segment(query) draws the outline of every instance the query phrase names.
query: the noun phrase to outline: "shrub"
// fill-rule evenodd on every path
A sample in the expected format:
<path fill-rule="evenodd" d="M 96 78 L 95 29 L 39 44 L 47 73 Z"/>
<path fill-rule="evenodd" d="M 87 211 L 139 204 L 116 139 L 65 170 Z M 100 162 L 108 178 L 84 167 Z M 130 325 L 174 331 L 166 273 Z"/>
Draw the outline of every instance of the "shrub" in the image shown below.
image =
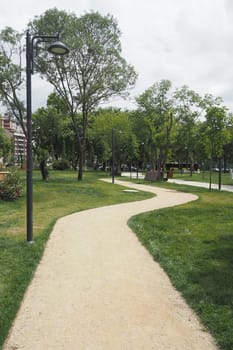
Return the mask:
<path fill-rule="evenodd" d="M 0 199 L 3 200 L 12 200 L 17 199 L 22 196 L 23 191 L 23 187 L 18 174 L 14 172 L 10 173 L 9 173 L 4 180 L 0 181 Z"/>
<path fill-rule="evenodd" d="M 62 160 L 58 160 L 53 163 L 53 165 L 52 165 L 54 170 L 66 170 L 70 168 L 70 164 L 68 160 L 64 159 L 60 159 Z"/>

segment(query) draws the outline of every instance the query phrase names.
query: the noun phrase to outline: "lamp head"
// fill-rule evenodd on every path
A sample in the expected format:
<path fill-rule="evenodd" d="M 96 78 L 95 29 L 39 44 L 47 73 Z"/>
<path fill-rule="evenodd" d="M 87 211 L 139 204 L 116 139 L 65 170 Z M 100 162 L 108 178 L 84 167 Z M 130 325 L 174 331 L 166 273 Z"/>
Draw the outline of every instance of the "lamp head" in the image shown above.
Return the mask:
<path fill-rule="evenodd" d="M 68 54 L 70 50 L 69 49 L 68 47 L 59 40 L 49 45 L 48 50 L 51 53 L 55 55 L 64 55 Z"/>

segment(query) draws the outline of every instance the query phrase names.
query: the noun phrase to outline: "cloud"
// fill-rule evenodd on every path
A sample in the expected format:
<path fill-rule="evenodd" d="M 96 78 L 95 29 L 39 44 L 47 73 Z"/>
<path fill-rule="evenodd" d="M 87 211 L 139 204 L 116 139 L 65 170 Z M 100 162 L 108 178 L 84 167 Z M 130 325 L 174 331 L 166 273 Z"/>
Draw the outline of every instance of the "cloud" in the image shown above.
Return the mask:
<path fill-rule="evenodd" d="M 36 2 L 25 0 L 11 0 L 11 6 L 7 6 L 3 1 L 0 5 L 0 22 L 2 28 L 9 25 L 19 30 L 25 29 L 27 23 L 37 15 L 41 15 L 45 10 L 55 7 L 73 12 L 78 16 L 91 10 L 98 11 L 104 15 L 108 13 L 112 15 L 117 19 L 121 33 L 122 53 L 126 60 L 134 66 L 139 75 L 136 87 L 132 92 L 132 96 L 138 95 L 157 81 L 163 79 L 168 79 L 172 81 L 174 87 L 179 87 L 184 84 L 199 93 L 212 93 L 223 98 L 230 108 L 233 109 L 233 95 L 231 98 L 231 87 L 233 80 L 232 58 L 233 54 L 233 0 L 147 0 L 143 2 L 139 0 L 119 0 L 115 1 L 103 0 L 80 0 L 76 2 L 69 0 L 47 0 Z M 45 89 L 38 89 L 38 93 L 34 100 L 35 107 L 40 105 L 41 101 L 46 101 L 47 85 Z"/>

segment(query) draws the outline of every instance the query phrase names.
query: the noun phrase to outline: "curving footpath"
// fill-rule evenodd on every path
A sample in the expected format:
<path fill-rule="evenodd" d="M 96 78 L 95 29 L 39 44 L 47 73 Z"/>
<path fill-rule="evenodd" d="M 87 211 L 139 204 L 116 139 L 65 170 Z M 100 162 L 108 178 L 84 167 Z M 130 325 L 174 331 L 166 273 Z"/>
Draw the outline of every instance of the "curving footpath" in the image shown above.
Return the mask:
<path fill-rule="evenodd" d="M 154 198 L 138 202 L 115 205 L 79 212 L 58 220 L 52 232 L 43 256 L 25 296 L 9 336 L 3 348 L 5 350 L 153 350 L 216 350 L 213 339 L 204 331 L 197 318 L 171 284 L 166 274 L 152 258 L 128 227 L 127 222 L 132 215 L 155 209 L 182 204 L 196 199 L 196 196 L 165 189 L 116 181 L 119 184 L 141 190 L 150 191 L 158 195 Z"/>

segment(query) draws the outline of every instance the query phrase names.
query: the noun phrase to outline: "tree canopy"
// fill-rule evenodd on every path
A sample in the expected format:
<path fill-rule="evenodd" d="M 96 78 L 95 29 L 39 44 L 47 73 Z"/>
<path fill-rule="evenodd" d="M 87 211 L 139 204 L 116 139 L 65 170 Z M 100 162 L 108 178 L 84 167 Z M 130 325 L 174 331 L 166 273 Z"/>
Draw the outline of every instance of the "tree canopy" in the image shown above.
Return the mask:
<path fill-rule="evenodd" d="M 75 134 L 77 138 L 79 158 L 79 170 L 78 179 L 82 180 L 82 171 L 83 161 L 86 144 L 88 121 L 89 114 L 102 102 L 106 102 L 111 98 L 115 96 L 127 96 L 129 88 L 134 86 L 137 75 L 131 65 L 129 65 L 121 55 L 120 32 L 116 21 L 111 15 L 103 16 L 96 12 L 88 13 L 78 18 L 73 14 L 69 14 L 64 11 L 59 11 L 55 8 L 47 11 L 41 16 L 32 21 L 29 26 L 33 32 L 39 33 L 60 31 L 63 39 L 70 49 L 70 53 L 68 57 L 56 59 L 49 58 L 45 50 L 42 55 L 38 56 L 36 68 L 41 74 L 46 79 L 53 85 L 56 91 L 63 99 L 66 103 L 68 112 L 72 121 Z M 82 119 L 81 123 L 77 122 L 77 115 L 78 111 L 82 115 Z"/>
<path fill-rule="evenodd" d="M 122 111 L 118 109 L 104 109 L 99 106 L 117 96 L 127 97 L 137 78 L 135 70 L 122 56 L 120 37 L 121 33 L 115 18 L 110 15 L 103 16 L 97 12 L 91 12 L 78 17 L 73 13 L 52 8 L 35 17 L 28 25 L 31 35 L 53 35 L 58 32 L 61 34 L 62 40 L 71 50 L 68 56 L 54 57 L 46 51 L 48 43 L 35 42 L 34 70 L 54 86 L 54 93 L 49 96 L 46 108 L 41 108 L 33 115 L 33 135 L 36 157 L 45 163 L 48 158 L 59 159 L 64 157 L 72 163 L 73 168 L 78 168 L 78 180 L 82 179 L 86 154 L 96 163 L 111 162 L 112 152 L 112 139 L 114 134 L 116 156 L 119 162 L 139 161 L 141 165 L 148 163 L 154 168 L 164 171 L 166 163 L 173 160 L 192 164 L 196 162 L 202 163 L 209 158 L 215 161 L 223 157 L 225 164 L 232 161 L 232 116 L 222 104 L 222 99 L 209 94 L 202 96 L 185 85 L 174 89 L 170 80 L 157 81 L 136 98 L 137 105 L 134 111 Z M 5 105 L 8 113 L 17 118 L 26 135 L 24 119 L 26 114 L 23 96 L 25 73 L 23 54 L 22 34 L 8 27 L 0 31 L 0 102 Z"/>
<path fill-rule="evenodd" d="M 12 150 L 12 145 L 11 141 L 6 135 L 4 130 L 0 127 L 0 157 L 2 157 L 6 160 L 9 155 L 11 150 Z"/>
<path fill-rule="evenodd" d="M 22 60 L 23 47 L 21 41 L 22 35 L 10 27 L 6 27 L 5 29 L 1 30 L 0 35 L 0 101 L 6 108 L 8 113 L 16 118 L 25 134 L 26 134 L 25 123 L 24 123 L 26 111 L 24 101 L 21 96 L 24 79 Z"/>

